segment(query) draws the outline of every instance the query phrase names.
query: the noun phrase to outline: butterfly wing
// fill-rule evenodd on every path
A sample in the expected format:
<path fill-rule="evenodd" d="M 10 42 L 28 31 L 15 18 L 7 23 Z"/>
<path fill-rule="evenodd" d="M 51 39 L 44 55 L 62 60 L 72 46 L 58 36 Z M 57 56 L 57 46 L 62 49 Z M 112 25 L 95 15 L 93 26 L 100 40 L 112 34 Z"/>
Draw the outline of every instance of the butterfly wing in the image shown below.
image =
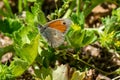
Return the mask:
<path fill-rule="evenodd" d="M 42 34 L 48 42 L 50 46 L 52 46 L 54 48 L 59 47 L 62 43 L 63 45 L 64 39 L 64 34 L 61 32 L 53 28 L 52 28 L 49 27 L 45 28 L 43 32 L 42 33 Z"/>
<path fill-rule="evenodd" d="M 66 18 L 67 19 L 59 19 L 51 21 L 45 25 L 52 28 L 53 28 L 60 31 L 61 32 L 65 34 L 68 30 L 71 24 L 71 20 Z"/>
<path fill-rule="evenodd" d="M 71 23 L 72 22 L 68 19 L 56 19 L 58 20 L 54 20 L 49 22 L 45 25 L 43 26 L 45 27 L 40 27 L 39 25 L 39 29 L 41 33 L 48 42 L 50 45 L 50 46 L 54 47 L 52 48 L 59 47 L 62 43 L 63 45 L 64 40 L 64 36 L 69 28 Z"/>

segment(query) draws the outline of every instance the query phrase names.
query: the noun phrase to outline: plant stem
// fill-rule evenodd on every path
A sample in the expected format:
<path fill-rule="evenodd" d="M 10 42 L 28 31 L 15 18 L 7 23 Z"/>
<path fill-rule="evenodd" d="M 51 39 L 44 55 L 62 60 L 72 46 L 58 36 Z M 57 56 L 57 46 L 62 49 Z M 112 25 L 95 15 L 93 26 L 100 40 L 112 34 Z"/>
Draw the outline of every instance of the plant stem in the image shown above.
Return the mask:
<path fill-rule="evenodd" d="M 18 0 L 18 9 L 19 13 L 21 13 L 23 8 L 22 7 L 22 0 Z"/>
<path fill-rule="evenodd" d="M 7 10 L 9 14 L 9 17 L 14 17 L 14 15 L 13 14 L 9 3 L 8 0 L 3 0 L 4 3 Z"/>
<path fill-rule="evenodd" d="M 28 4 L 27 0 L 22 0 L 25 2 L 23 2 L 26 12 L 28 9 Z"/>
<path fill-rule="evenodd" d="M 72 12 L 75 6 L 75 3 L 77 2 L 73 1 L 69 9 L 68 9 L 63 17 L 64 18 L 68 18 Z"/>
<path fill-rule="evenodd" d="M 80 12 L 80 6 L 81 0 L 77 0 L 77 12 L 76 10 L 77 14 L 78 16 Z"/>
<path fill-rule="evenodd" d="M 96 67 L 89 64 L 81 59 L 76 59 L 83 63 L 91 67 L 104 74 L 107 75 L 110 73 L 103 71 L 100 69 Z"/>

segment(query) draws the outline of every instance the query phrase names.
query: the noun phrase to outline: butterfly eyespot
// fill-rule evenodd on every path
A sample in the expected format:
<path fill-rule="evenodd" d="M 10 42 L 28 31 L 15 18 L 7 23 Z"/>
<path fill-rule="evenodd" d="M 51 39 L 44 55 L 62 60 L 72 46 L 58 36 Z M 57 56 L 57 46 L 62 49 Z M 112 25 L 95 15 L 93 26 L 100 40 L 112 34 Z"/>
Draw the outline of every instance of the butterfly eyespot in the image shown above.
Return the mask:
<path fill-rule="evenodd" d="M 63 22 L 64 25 L 66 25 L 66 22 Z"/>

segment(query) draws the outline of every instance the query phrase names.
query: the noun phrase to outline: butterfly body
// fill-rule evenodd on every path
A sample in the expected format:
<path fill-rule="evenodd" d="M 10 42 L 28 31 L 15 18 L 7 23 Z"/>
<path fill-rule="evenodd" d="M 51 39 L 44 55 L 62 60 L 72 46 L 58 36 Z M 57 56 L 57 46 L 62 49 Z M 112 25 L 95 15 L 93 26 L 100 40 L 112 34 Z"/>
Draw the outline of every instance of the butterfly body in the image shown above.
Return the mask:
<path fill-rule="evenodd" d="M 54 20 L 49 22 L 42 27 L 40 27 L 40 31 L 44 38 L 47 40 L 51 47 L 55 48 L 61 46 L 59 45 L 63 44 L 65 38 L 64 38 L 66 33 L 68 30 L 70 26 L 71 22 L 69 19 L 56 19 L 58 20 Z"/>

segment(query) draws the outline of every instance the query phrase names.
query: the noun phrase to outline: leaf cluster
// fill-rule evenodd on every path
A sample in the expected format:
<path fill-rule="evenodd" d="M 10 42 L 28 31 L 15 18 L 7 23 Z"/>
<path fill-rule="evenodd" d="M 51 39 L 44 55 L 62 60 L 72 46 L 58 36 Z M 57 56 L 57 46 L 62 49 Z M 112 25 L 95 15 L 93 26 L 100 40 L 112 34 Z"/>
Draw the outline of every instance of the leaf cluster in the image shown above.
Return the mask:
<path fill-rule="evenodd" d="M 60 66 L 55 64 L 59 61 L 61 57 L 61 59 L 69 60 L 75 65 L 76 61 L 83 63 L 89 67 L 85 67 L 85 69 L 80 70 L 83 71 L 84 71 L 90 67 L 95 68 L 96 69 L 102 73 L 106 73 L 104 71 L 100 70 L 84 61 L 80 59 L 79 54 L 81 54 L 81 49 L 86 46 L 92 44 L 96 42 L 99 42 L 101 46 L 107 48 L 107 50 L 111 50 L 112 49 L 117 52 L 119 53 L 120 49 L 120 9 L 113 10 L 112 15 L 101 19 L 103 25 L 99 28 L 85 28 L 85 19 L 95 6 L 104 2 L 115 2 L 117 1 L 105 0 L 97 0 L 99 1 L 93 0 L 63 0 L 63 4 L 61 8 L 57 9 L 49 15 L 49 19 L 52 20 L 58 18 L 70 18 L 72 22 L 71 28 L 70 29 L 66 35 L 67 46 L 63 45 L 62 45 L 57 49 L 50 47 L 47 43 L 42 37 L 37 27 L 39 25 L 37 24 L 43 25 L 47 22 L 46 17 L 43 11 L 42 10 L 42 5 L 44 1 L 45 0 L 24 0 L 22 3 L 22 0 L 18 0 L 18 14 L 23 14 L 26 16 L 18 15 L 14 14 L 11 9 L 8 0 L 3 0 L 6 10 L 7 11 L 0 10 L 0 14 L 4 17 L 0 20 L 0 32 L 7 36 L 12 40 L 13 40 L 13 44 L 10 45 L 5 47 L 0 48 L 0 58 L 6 53 L 11 51 L 13 55 L 13 59 L 10 63 L 10 65 L 5 64 L 5 65 L 1 63 L 0 66 L 0 80 L 4 79 L 13 79 L 23 74 L 25 70 L 27 70 L 31 65 L 34 69 L 34 75 L 36 79 L 45 80 L 52 80 L 57 78 L 62 79 L 67 79 L 65 75 L 60 73 L 62 71 L 66 71 L 67 68 L 68 70 L 68 66 L 64 65 Z M 74 66 L 75 70 L 71 76 L 71 80 L 81 80 L 85 78 L 85 72 L 79 72 L 81 71 L 75 67 Z M 28 3 L 32 3 L 31 2 L 35 4 L 29 8 Z M 69 53 L 69 49 L 73 49 L 74 52 L 72 52 L 73 54 L 72 55 L 70 51 Z M 115 71 L 117 72 L 117 75 L 119 73 L 119 69 Z M 67 59 L 69 58 L 66 56 L 71 56 L 71 59 Z M 59 74 L 56 78 L 55 74 Z M 69 62 L 64 62 L 65 64 Z M 76 65 L 77 66 L 81 67 L 82 66 Z M 25 13 L 21 13 L 24 12 L 25 10 Z"/>

